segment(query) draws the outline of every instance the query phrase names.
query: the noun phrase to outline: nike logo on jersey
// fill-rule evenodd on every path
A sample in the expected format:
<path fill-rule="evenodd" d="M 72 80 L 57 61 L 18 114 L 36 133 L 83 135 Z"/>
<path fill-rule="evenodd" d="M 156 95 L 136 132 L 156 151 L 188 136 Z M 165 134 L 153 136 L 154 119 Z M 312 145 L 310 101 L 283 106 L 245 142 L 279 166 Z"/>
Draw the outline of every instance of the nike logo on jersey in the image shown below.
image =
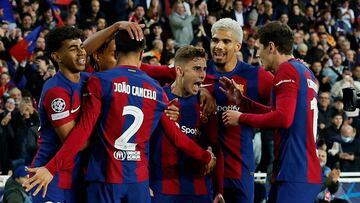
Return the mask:
<path fill-rule="evenodd" d="M 72 113 L 74 113 L 80 109 L 80 106 L 76 107 L 78 108 L 72 109 L 69 111 Z"/>

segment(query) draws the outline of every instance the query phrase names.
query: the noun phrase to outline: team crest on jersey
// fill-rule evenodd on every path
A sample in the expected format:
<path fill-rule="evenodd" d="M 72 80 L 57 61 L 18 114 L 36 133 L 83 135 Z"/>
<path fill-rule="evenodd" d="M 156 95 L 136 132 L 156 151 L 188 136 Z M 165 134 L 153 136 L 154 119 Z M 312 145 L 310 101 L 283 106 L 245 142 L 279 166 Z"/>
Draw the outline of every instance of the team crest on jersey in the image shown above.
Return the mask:
<path fill-rule="evenodd" d="M 56 112 L 58 113 L 64 111 L 64 110 L 66 106 L 66 105 L 65 101 L 61 98 L 57 98 L 53 100 L 51 104 L 51 108 Z"/>

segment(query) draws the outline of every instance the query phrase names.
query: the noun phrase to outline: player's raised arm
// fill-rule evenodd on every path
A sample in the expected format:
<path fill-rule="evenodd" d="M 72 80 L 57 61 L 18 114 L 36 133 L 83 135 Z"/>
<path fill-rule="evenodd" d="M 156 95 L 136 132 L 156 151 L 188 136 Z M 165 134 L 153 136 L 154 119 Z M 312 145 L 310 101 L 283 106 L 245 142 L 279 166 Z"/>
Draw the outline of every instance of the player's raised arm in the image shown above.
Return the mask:
<path fill-rule="evenodd" d="M 110 38 L 119 30 L 127 30 L 127 31 L 132 39 L 136 39 L 138 41 L 143 39 L 144 37 L 142 30 L 145 26 L 144 24 L 138 24 L 134 22 L 120 21 L 119 21 L 102 30 L 95 33 L 88 38 L 84 41 L 84 48 L 89 56 L 91 54 L 100 47 L 106 40 Z"/>

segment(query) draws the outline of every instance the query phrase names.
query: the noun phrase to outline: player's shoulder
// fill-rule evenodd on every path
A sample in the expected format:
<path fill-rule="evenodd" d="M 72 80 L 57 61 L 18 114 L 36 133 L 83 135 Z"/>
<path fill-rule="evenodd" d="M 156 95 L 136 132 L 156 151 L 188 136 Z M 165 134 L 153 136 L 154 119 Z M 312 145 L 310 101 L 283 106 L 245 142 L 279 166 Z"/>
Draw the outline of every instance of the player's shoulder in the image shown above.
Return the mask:
<path fill-rule="evenodd" d="M 52 90 L 55 89 L 58 91 L 67 91 L 66 84 L 62 78 L 59 72 L 55 76 L 47 80 L 44 85 L 42 91 L 45 93 L 50 91 L 54 91 Z"/>

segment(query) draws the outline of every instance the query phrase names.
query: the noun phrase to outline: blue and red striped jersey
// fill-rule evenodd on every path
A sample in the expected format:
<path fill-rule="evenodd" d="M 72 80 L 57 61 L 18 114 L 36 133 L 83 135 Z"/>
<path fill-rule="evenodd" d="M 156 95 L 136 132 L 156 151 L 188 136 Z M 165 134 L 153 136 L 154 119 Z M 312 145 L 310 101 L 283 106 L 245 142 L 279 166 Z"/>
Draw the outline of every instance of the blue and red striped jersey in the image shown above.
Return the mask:
<path fill-rule="evenodd" d="M 318 158 L 316 152 L 317 126 L 318 111 L 317 102 L 317 93 L 318 89 L 316 83 L 316 79 L 313 73 L 307 67 L 297 60 L 293 59 L 286 63 L 281 64 L 274 78 L 274 85 L 272 101 L 272 108 L 276 110 L 276 96 L 278 91 L 285 91 L 286 88 L 294 88 L 297 90 L 296 105 L 292 125 L 287 128 L 277 128 L 274 133 L 274 145 L 275 158 L 273 166 L 273 180 L 282 181 L 288 181 L 314 183 L 321 183 L 321 170 Z"/>
<path fill-rule="evenodd" d="M 263 128 L 274 128 L 274 148 L 275 158 L 273 166 L 273 174 L 272 181 L 286 181 L 312 183 L 321 183 L 321 171 L 319 162 L 316 152 L 317 120 L 318 111 L 317 104 L 317 93 L 318 89 L 314 75 L 307 67 L 295 59 L 291 59 L 287 62 L 280 64 L 274 78 L 273 85 L 272 107 L 267 107 L 254 103 L 248 106 L 252 107 L 254 114 L 246 113 L 241 115 L 239 119 L 239 123 L 244 123 L 254 127 Z"/>
<path fill-rule="evenodd" d="M 222 120 L 222 113 L 227 110 L 241 110 L 234 102 L 228 100 L 227 98 L 219 88 L 220 87 L 219 78 L 225 76 L 231 79 L 234 79 L 243 93 L 245 95 L 254 100 L 259 101 L 262 99 L 269 99 L 271 94 L 272 74 L 266 71 L 262 68 L 253 66 L 240 61 L 238 61 L 235 68 L 229 72 L 222 72 L 217 70 L 214 61 L 208 61 L 207 75 L 203 85 L 206 86 L 213 95 L 216 100 L 217 105 L 217 112 L 219 124 L 219 137 L 224 156 L 224 178 L 225 176 L 224 185 L 226 187 L 233 187 L 240 188 L 239 181 L 243 181 L 242 176 L 243 173 L 251 174 L 255 171 L 252 139 L 253 137 L 253 128 L 246 125 L 225 127 L 225 126 Z"/>
<path fill-rule="evenodd" d="M 66 78 L 60 70 L 55 76 L 48 80 L 44 85 L 40 99 L 39 105 L 40 127 L 39 131 L 40 135 L 38 142 L 38 150 L 33 162 L 33 166 L 36 167 L 44 166 L 56 153 L 61 147 L 62 143 L 59 137 L 56 133 L 54 129 L 71 121 L 76 121 L 80 112 L 82 87 L 89 76 L 87 73 L 80 73 L 80 79 L 78 83 L 75 83 Z M 65 181 L 66 183 L 72 180 L 62 180 L 61 175 L 59 182 Z M 69 188 L 71 185 L 64 186 L 60 184 L 61 187 Z"/>
<path fill-rule="evenodd" d="M 155 193 L 159 193 L 173 195 L 185 194 L 188 195 L 203 195 L 211 193 L 211 178 L 207 176 L 204 176 L 204 165 L 195 160 L 176 148 L 176 147 L 169 138 L 165 136 L 162 126 L 158 126 L 151 138 L 150 143 L 150 187 Z M 178 97 L 179 117 L 177 122 L 182 132 L 186 134 L 191 139 L 199 143 L 201 122 L 200 121 L 200 110 L 199 95 L 196 95 L 188 97 L 179 97 L 171 93 L 171 87 L 167 86 L 164 89 L 169 99 L 172 100 Z"/>
<path fill-rule="evenodd" d="M 87 172 L 86 179 L 90 181 L 100 181 L 112 183 L 123 183 L 140 182 L 148 179 L 148 160 L 149 148 L 148 141 L 152 133 L 155 129 L 167 104 L 167 99 L 162 89 L 157 82 L 138 69 L 129 67 L 121 67 L 107 71 L 96 73 L 89 79 L 89 83 L 93 83 L 97 85 L 87 85 L 97 89 L 89 89 L 88 92 L 101 95 L 101 109 L 93 108 L 102 110 L 90 141 L 91 153 Z M 92 109 L 87 108 L 89 112 Z"/>
<path fill-rule="evenodd" d="M 97 181 L 109 183 L 134 183 L 148 180 L 148 169 L 149 141 L 151 135 L 160 121 L 163 127 L 174 144 L 184 150 L 197 159 L 204 163 L 208 163 L 211 158 L 210 154 L 199 147 L 182 133 L 163 113 L 168 103 L 168 99 L 163 89 L 152 79 L 140 70 L 134 67 L 121 66 L 107 71 L 96 73 L 90 77 L 86 84 L 83 96 L 83 107 L 79 122 L 75 126 L 70 133 L 63 146 L 56 155 L 46 166 L 52 174 L 64 168 L 71 168 L 71 161 L 77 153 L 86 142 L 92 132 L 90 143 L 90 158 L 87 171 L 86 179 L 89 181 Z"/>

